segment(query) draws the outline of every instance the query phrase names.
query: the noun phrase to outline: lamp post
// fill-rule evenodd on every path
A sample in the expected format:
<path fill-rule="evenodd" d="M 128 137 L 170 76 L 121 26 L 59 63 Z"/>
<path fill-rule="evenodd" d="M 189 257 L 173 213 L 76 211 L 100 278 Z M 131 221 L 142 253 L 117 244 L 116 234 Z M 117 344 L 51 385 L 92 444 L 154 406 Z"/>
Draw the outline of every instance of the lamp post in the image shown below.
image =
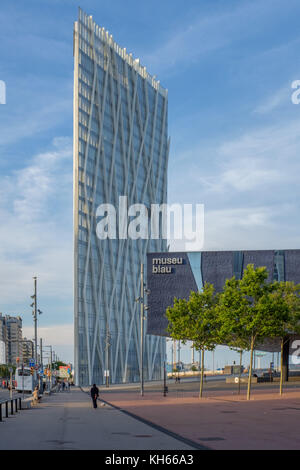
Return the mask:
<path fill-rule="evenodd" d="M 12 401 L 12 395 L 13 397 L 12 390 L 12 378 L 13 368 L 11 367 L 9 367 L 10 379 L 10 398 Z"/>
<path fill-rule="evenodd" d="M 33 277 L 34 281 L 34 294 L 30 297 L 33 299 L 33 303 L 29 306 L 33 307 L 33 313 L 32 311 L 34 322 L 34 353 L 35 365 L 39 364 L 38 363 L 37 343 L 37 313 L 42 314 L 41 309 L 40 311 L 37 307 L 37 277 Z"/>
<path fill-rule="evenodd" d="M 144 271 L 143 267 L 144 268 L 143 264 L 141 264 L 141 301 L 140 299 L 141 313 L 140 317 L 141 325 L 141 352 L 140 350 L 141 358 L 141 394 L 143 397 L 144 393 L 144 366 L 143 362 L 144 356 Z"/>
<path fill-rule="evenodd" d="M 135 301 L 140 303 L 140 337 L 141 335 L 140 342 L 140 380 L 141 384 L 140 391 L 141 396 L 144 396 L 144 326 L 145 312 L 148 308 L 144 303 L 144 293 L 148 294 L 151 292 L 145 287 L 144 278 L 144 266 L 141 262 L 141 271 L 140 276 L 141 274 L 140 289 L 140 296 Z"/>
<path fill-rule="evenodd" d="M 194 342 L 192 342 L 191 347 L 192 356 L 191 360 L 192 366 L 194 363 Z"/>
<path fill-rule="evenodd" d="M 256 357 L 258 358 L 258 365 L 257 369 L 261 369 L 261 357 L 263 357 L 266 355 L 262 353 L 256 353 Z"/>
<path fill-rule="evenodd" d="M 173 370 L 172 372 L 176 370 L 177 370 L 177 366 L 176 351 L 176 339 L 174 339 L 173 342 Z"/>
<path fill-rule="evenodd" d="M 45 345 L 44 347 L 50 348 L 50 367 L 49 384 L 49 394 L 51 393 L 52 377 L 52 345 Z"/>
<path fill-rule="evenodd" d="M 110 334 L 108 322 L 106 324 L 106 328 L 105 347 L 105 379 L 106 387 L 109 387 L 109 356 L 110 338 Z"/>

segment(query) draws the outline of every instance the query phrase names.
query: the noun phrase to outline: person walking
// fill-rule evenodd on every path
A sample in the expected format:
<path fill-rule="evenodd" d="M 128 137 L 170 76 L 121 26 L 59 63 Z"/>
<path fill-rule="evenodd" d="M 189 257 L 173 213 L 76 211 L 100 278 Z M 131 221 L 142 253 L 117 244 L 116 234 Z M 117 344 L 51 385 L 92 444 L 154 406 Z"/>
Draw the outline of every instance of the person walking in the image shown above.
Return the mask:
<path fill-rule="evenodd" d="M 97 399 L 99 396 L 99 390 L 97 386 L 95 385 L 97 384 L 93 384 L 93 386 L 90 391 L 91 396 L 93 403 L 93 407 L 96 408 L 97 408 Z"/>

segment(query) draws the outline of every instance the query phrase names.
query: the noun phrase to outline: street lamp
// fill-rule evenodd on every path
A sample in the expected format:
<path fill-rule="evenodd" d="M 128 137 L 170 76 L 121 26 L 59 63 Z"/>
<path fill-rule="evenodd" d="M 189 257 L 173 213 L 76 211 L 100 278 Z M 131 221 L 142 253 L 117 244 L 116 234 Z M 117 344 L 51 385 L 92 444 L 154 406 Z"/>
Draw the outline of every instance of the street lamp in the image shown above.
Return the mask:
<path fill-rule="evenodd" d="M 52 377 L 52 345 L 45 345 L 42 347 L 49 348 L 50 348 L 50 367 L 49 384 L 49 394 L 51 393 Z"/>
<path fill-rule="evenodd" d="M 109 352 L 110 342 L 111 334 L 110 336 L 109 325 L 107 321 L 106 326 L 105 347 L 105 377 L 106 387 L 109 387 Z"/>
<path fill-rule="evenodd" d="M 145 287 L 144 280 L 144 266 L 141 262 L 141 275 L 140 296 L 134 300 L 140 303 L 140 333 L 141 337 L 140 346 L 140 377 L 141 385 L 140 392 L 142 397 L 144 394 L 144 328 L 145 312 L 148 308 L 145 304 L 144 300 L 145 298 L 145 294 L 150 295 L 150 290 Z"/>
<path fill-rule="evenodd" d="M 37 277 L 33 277 L 34 281 L 34 295 L 30 296 L 33 301 L 31 305 L 30 303 L 30 307 L 34 309 L 32 313 L 34 321 L 34 341 L 35 347 L 34 354 L 35 364 L 36 366 L 38 362 L 37 343 L 37 313 L 42 314 L 42 310 L 37 309 Z"/>

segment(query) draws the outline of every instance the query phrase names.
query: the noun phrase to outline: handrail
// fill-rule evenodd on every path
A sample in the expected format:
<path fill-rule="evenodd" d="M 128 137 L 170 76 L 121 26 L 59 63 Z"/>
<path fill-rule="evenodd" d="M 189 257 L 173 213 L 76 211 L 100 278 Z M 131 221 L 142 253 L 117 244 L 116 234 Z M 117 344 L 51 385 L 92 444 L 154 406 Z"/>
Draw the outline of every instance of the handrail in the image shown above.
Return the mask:
<path fill-rule="evenodd" d="M 10 415 L 14 415 L 13 414 L 18 412 L 18 411 L 22 410 L 22 401 L 21 397 L 17 397 L 19 398 L 14 398 L 0 401 L 0 422 L 4 421 L 3 420 L 2 407 L 2 405 L 5 405 L 5 418 L 8 418 L 9 413 L 8 412 L 9 406 L 8 406 L 10 402 Z M 19 406 L 18 404 L 19 402 Z"/>

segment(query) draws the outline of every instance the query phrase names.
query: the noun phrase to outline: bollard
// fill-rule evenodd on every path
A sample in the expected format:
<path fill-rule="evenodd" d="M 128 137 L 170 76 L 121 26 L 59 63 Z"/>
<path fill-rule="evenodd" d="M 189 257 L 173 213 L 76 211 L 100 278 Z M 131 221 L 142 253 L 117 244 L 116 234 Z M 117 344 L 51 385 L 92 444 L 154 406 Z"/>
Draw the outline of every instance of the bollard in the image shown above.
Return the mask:
<path fill-rule="evenodd" d="M 19 399 L 19 410 L 22 410 L 22 402 L 20 396 Z"/>
<path fill-rule="evenodd" d="M 13 400 L 11 400 L 11 415 L 13 415 L 14 414 L 13 409 Z"/>
<path fill-rule="evenodd" d="M 17 413 L 18 412 L 17 399 L 16 397 L 15 402 L 15 412 Z"/>
<path fill-rule="evenodd" d="M 8 418 L 8 401 L 5 402 L 6 414 L 6 418 Z"/>
<path fill-rule="evenodd" d="M 0 403 L 0 423 L 2 420 L 2 403 Z"/>

